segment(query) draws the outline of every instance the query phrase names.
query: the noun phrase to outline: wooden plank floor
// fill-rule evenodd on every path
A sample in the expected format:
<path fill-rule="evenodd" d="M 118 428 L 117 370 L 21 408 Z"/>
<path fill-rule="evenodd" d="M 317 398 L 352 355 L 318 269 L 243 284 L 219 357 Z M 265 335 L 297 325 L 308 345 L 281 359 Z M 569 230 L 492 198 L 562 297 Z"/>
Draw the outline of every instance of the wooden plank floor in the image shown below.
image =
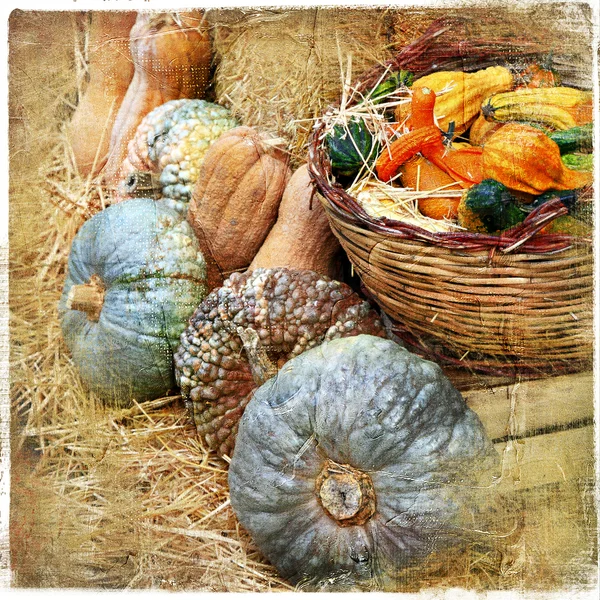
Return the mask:
<path fill-rule="evenodd" d="M 539 380 L 526 381 L 482 390 L 468 390 L 462 392 L 468 405 L 477 413 L 502 457 L 502 476 L 500 484 L 502 488 L 518 490 L 559 482 L 563 482 L 593 475 L 595 466 L 594 393 L 593 373 L 588 372 Z"/>

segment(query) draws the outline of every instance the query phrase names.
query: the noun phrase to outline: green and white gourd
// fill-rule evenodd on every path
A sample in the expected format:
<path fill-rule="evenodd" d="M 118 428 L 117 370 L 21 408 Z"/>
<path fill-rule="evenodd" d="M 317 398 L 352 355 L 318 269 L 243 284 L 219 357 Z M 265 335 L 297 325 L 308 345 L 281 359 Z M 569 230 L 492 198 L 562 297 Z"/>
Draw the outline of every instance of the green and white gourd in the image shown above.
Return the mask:
<path fill-rule="evenodd" d="M 146 189 L 151 181 L 153 197 L 162 197 L 168 205 L 181 212 L 185 213 L 206 152 L 212 143 L 228 130 L 240 125 L 227 108 L 205 100 L 195 99 L 171 100 L 154 109 L 142 120 L 130 145 L 123 172 L 123 186 L 125 194 L 137 196 L 149 196 Z M 149 172 L 139 172 L 140 164 Z M 150 177 L 151 172 L 157 175 Z"/>
<path fill-rule="evenodd" d="M 125 406 L 134 398 L 139 401 L 157 398 L 176 388 L 174 377 L 173 353 L 190 316 L 207 293 L 205 261 L 192 230 L 184 217 L 161 201 L 150 199 L 132 199 L 109 207 L 85 222 L 73 240 L 68 263 L 68 270 L 63 292 L 58 307 L 63 335 L 82 380 L 87 387 L 108 403 Z"/>

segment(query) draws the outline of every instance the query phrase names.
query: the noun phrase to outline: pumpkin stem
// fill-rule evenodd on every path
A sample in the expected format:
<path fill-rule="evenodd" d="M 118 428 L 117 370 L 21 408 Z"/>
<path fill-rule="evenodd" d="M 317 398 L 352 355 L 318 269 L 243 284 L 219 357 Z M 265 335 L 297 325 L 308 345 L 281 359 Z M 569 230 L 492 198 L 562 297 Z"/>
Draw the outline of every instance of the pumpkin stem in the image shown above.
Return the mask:
<path fill-rule="evenodd" d="M 136 198 L 160 198 L 161 194 L 162 186 L 160 182 L 160 174 L 143 171 L 136 171 L 131 173 L 121 182 L 120 187 L 123 194 L 129 197 Z"/>
<path fill-rule="evenodd" d="M 85 312 L 90 321 L 98 322 L 103 306 L 105 290 L 102 280 L 95 273 L 86 284 L 75 285 L 71 287 L 67 298 L 66 305 L 68 309 L 76 310 Z"/>
<path fill-rule="evenodd" d="M 277 374 L 278 370 L 277 366 L 272 362 L 268 355 L 266 347 L 260 343 L 260 339 L 256 330 L 249 328 L 238 327 L 237 332 L 243 343 L 244 349 L 247 355 L 254 381 L 259 386 Z"/>
<path fill-rule="evenodd" d="M 316 492 L 318 500 L 328 514 L 342 527 L 356 525 L 362 525 L 372 517 L 376 509 L 376 498 L 372 480 L 368 474 L 349 465 L 341 465 L 331 460 L 327 460 L 316 481 Z"/>

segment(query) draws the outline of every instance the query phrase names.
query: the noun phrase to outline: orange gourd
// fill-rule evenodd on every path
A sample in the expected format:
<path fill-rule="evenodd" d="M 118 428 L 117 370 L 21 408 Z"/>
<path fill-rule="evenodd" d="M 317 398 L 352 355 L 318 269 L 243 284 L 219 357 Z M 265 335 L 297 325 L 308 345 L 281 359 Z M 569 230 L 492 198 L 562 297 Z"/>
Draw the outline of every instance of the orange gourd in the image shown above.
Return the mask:
<path fill-rule="evenodd" d="M 481 148 L 473 147 L 457 150 L 449 149 L 444 146 L 441 130 L 434 125 L 434 111 L 436 100 L 435 93 L 427 88 L 418 88 L 413 91 L 411 103 L 411 116 L 408 121 L 408 125 L 411 131 L 401 136 L 387 147 L 378 158 L 375 165 L 378 177 L 383 181 L 387 181 L 392 178 L 404 162 L 419 152 L 431 162 L 465 187 L 469 187 L 482 180 L 481 163 Z"/>
<path fill-rule="evenodd" d="M 505 124 L 489 120 L 480 112 L 478 116 L 471 126 L 469 132 L 469 142 L 474 146 L 482 146 L 490 135 Z"/>
<path fill-rule="evenodd" d="M 108 160 L 103 172 L 105 181 L 114 185 L 118 183 L 120 167 L 127 154 L 127 146 L 144 116 L 157 107 L 171 100 L 189 98 L 202 98 L 208 85 L 211 59 L 211 42 L 203 11 L 198 9 L 177 13 L 140 13 L 130 35 L 131 54 L 134 66 L 134 75 L 120 108 L 112 130 Z"/>
<path fill-rule="evenodd" d="M 538 128 L 518 123 L 508 123 L 491 135 L 483 147 L 483 171 L 485 179 L 489 178 L 500 182 L 510 189 L 537 195 L 549 190 L 564 190 L 581 188 L 591 183 L 593 179 L 593 173 L 576 171 L 566 167 L 561 159 L 560 150 L 557 144 Z"/>
<path fill-rule="evenodd" d="M 399 171 L 401 186 L 421 191 L 437 190 L 441 188 L 454 191 L 463 190 L 462 186 L 443 170 L 421 156 L 415 156 L 401 166 Z M 419 210 L 425 216 L 435 219 L 455 219 L 457 215 L 458 205 L 460 201 L 460 196 L 432 196 L 419 198 L 417 202 Z"/>

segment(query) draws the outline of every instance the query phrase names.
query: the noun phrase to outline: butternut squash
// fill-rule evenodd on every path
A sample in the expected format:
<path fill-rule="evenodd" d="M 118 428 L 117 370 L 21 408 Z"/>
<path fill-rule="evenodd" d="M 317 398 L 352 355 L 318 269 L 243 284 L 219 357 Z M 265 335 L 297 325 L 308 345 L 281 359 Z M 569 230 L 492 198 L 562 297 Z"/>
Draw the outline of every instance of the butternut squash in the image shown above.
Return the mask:
<path fill-rule="evenodd" d="M 135 24 L 131 31 L 130 40 L 131 54 L 134 66 L 134 75 L 118 113 L 112 131 L 108 161 L 103 171 L 105 182 L 115 185 L 120 179 L 120 167 L 127 154 L 127 146 L 145 115 L 157 107 L 171 100 L 189 98 L 201 98 L 205 93 L 209 80 L 211 57 L 211 41 L 202 10 L 191 10 L 179 13 L 139 13 Z"/>
<path fill-rule="evenodd" d="M 282 267 L 311 270 L 334 279 L 340 279 L 340 245 L 332 231 L 326 214 L 317 196 L 311 180 L 307 165 L 303 165 L 294 172 L 286 187 L 279 208 L 277 220 L 250 265 L 249 269 Z"/>
<path fill-rule="evenodd" d="M 102 168 L 106 161 L 112 129 L 122 102 L 132 78 L 134 70 L 129 48 L 129 39 L 130 31 L 136 20 L 136 11 L 92 11 L 86 16 L 87 54 L 86 68 L 88 79 L 74 113 L 66 129 L 67 136 L 70 143 L 78 172 L 84 177 L 97 174 Z"/>

